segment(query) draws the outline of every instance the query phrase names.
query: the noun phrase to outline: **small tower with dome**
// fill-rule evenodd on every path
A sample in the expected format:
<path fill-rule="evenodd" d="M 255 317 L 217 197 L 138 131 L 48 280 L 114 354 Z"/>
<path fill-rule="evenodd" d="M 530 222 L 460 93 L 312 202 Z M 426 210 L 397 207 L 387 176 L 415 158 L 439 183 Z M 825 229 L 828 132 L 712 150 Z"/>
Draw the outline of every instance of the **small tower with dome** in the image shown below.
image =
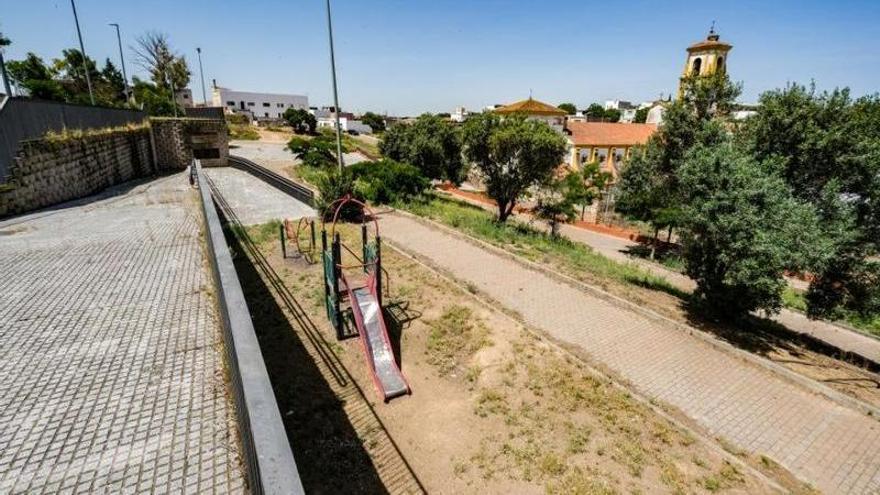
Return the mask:
<path fill-rule="evenodd" d="M 720 41 L 720 36 L 715 32 L 714 21 L 706 39 L 693 44 L 687 48 L 688 54 L 680 82 L 679 91 L 680 98 L 682 91 L 681 81 L 690 76 L 709 76 L 719 72 L 725 71 L 728 59 L 728 54 L 732 48 L 731 44 Z"/>

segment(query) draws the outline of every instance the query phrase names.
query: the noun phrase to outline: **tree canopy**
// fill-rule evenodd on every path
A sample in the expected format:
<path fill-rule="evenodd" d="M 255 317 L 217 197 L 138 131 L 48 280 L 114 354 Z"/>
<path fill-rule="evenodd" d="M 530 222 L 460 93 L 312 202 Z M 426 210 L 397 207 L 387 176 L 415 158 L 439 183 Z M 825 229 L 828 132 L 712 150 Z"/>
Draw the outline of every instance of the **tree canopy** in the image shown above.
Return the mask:
<path fill-rule="evenodd" d="M 361 117 L 361 121 L 366 125 L 370 126 L 370 127 L 374 133 L 379 133 L 384 132 L 386 128 L 385 121 L 384 117 L 372 112 L 365 112 Z"/>
<path fill-rule="evenodd" d="M 483 175 L 488 195 L 498 204 L 498 220 L 502 222 L 508 218 L 518 201 L 531 187 L 547 183 L 552 177 L 553 172 L 562 161 L 566 147 L 565 139 L 544 122 L 530 119 L 523 115 L 513 115 L 502 118 L 493 113 L 484 113 L 468 120 L 464 126 L 463 136 L 464 154 L 473 166 Z"/>
<path fill-rule="evenodd" d="M 786 281 L 783 277 L 784 270 L 801 270 L 818 262 L 828 253 L 827 242 L 823 242 L 815 211 L 807 204 L 795 198 L 783 179 L 769 171 L 757 160 L 728 143 L 708 147 L 699 145 L 687 153 L 679 172 L 683 192 L 683 227 L 681 235 L 687 273 L 697 284 L 695 295 L 715 313 L 735 315 L 759 309 L 774 313 L 780 309 Z"/>
<path fill-rule="evenodd" d="M 574 115 L 577 113 L 577 109 L 575 105 L 572 103 L 562 103 L 558 105 L 559 109 L 564 111 L 569 115 Z"/>
<path fill-rule="evenodd" d="M 465 177 L 465 170 L 461 152 L 461 138 L 459 129 L 449 122 L 438 116 L 430 114 L 422 114 L 413 124 L 397 123 L 387 129 L 378 147 L 384 156 L 393 160 L 410 164 L 418 168 L 424 176 L 430 179 L 447 180 L 457 184 Z"/>
<path fill-rule="evenodd" d="M 290 108 L 285 110 L 282 116 L 293 128 L 295 133 L 307 133 L 314 134 L 317 127 L 317 120 L 313 114 L 304 109 Z"/>

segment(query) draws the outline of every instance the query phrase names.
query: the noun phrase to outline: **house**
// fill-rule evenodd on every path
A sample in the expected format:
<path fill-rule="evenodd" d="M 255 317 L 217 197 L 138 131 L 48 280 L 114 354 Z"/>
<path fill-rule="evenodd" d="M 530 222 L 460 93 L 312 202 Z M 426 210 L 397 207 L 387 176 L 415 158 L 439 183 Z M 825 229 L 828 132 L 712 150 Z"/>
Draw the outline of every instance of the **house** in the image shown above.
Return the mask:
<path fill-rule="evenodd" d="M 526 100 L 522 100 L 517 102 L 494 109 L 494 112 L 501 115 L 524 114 L 529 118 L 543 121 L 559 132 L 563 132 L 566 119 L 567 113 L 555 106 L 535 100 L 530 97 Z"/>
<path fill-rule="evenodd" d="M 212 95 L 213 106 L 223 107 L 227 113 L 239 113 L 248 115 L 250 119 L 260 120 L 281 119 L 285 111 L 290 108 L 309 109 L 308 97 L 303 95 L 266 93 L 236 91 L 214 85 Z"/>
<path fill-rule="evenodd" d="M 463 123 L 467 119 L 470 114 L 466 108 L 461 106 L 455 108 L 454 112 L 450 116 L 450 121 L 458 123 Z"/>
<path fill-rule="evenodd" d="M 370 134 L 373 132 L 371 127 L 356 119 L 350 114 L 345 114 L 344 112 L 340 114 L 339 121 L 339 125 L 342 132 L 356 132 L 362 134 Z M 334 129 L 336 121 L 334 113 L 329 115 L 317 118 L 317 126 L 320 130 L 321 128 Z"/>
<path fill-rule="evenodd" d="M 624 163 L 631 157 L 634 147 L 645 145 L 650 137 L 656 132 L 657 126 L 650 124 L 625 123 L 589 122 L 568 121 L 565 130 L 570 147 L 569 164 L 572 169 L 578 170 L 585 164 L 591 162 L 599 162 L 602 170 L 610 173 L 615 181 L 620 178 L 620 171 Z"/>

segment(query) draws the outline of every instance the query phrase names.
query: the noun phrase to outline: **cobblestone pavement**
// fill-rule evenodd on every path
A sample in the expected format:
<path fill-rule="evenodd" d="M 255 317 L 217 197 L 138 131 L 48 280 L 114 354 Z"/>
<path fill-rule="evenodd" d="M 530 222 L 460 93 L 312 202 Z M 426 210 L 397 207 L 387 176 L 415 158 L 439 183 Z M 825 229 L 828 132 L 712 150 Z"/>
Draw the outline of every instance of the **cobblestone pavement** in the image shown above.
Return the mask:
<path fill-rule="evenodd" d="M 235 212 L 243 225 L 251 225 L 264 223 L 274 219 L 282 220 L 286 218 L 294 220 L 304 217 L 313 217 L 317 215 L 314 209 L 282 192 L 274 187 L 246 172 L 229 167 L 203 169 L 207 175 L 214 183 Z"/>
<path fill-rule="evenodd" d="M 598 362 L 616 372 L 642 393 L 676 407 L 714 436 L 723 437 L 739 448 L 770 457 L 806 481 L 828 493 L 877 493 L 880 489 L 880 422 L 808 391 L 762 368 L 747 363 L 679 330 L 671 328 L 621 308 L 454 236 L 400 215 L 392 214 L 381 217 L 380 226 L 384 238 L 448 271 L 456 278 L 471 284 L 501 304 L 519 313 L 526 322 L 563 342 L 577 346 Z"/>
<path fill-rule="evenodd" d="M 245 489 L 234 411 L 225 383 L 220 329 L 214 307 L 212 284 L 199 239 L 199 207 L 183 173 L 134 186 L 125 185 L 95 201 L 0 222 L 0 493 L 242 493 Z"/>
<path fill-rule="evenodd" d="M 808 335 L 841 349 L 880 363 L 880 340 L 846 328 L 821 320 L 811 320 L 801 313 L 784 308 L 779 314 L 770 318 L 792 331 Z M 570 239 L 587 245 L 607 257 L 623 263 L 634 263 L 650 273 L 664 278 L 677 287 L 687 291 L 693 291 L 696 285 L 689 277 L 666 268 L 656 263 L 631 257 L 624 252 L 637 244 L 632 241 L 594 232 L 571 225 L 561 225 L 560 233 Z M 788 279 L 791 285 L 800 289 L 805 289 L 805 283 L 796 279 Z M 485 204 L 461 197 L 455 198 L 487 209 Z M 521 220 L 528 222 L 529 218 L 517 213 Z"/>

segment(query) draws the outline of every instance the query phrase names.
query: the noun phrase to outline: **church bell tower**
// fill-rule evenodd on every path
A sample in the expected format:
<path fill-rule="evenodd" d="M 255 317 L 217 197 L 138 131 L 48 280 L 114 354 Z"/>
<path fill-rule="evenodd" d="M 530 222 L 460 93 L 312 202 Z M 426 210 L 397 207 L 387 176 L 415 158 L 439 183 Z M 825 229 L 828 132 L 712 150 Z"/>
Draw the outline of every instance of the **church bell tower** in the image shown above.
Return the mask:
<path fill-rule="evenodd" d="M 714 21 L 712 26 L 706 39 L 691 45 L 687 49 L 688 54 L 682 75 L 680 80 L 679 91 L 679 98 L 682 94 L 682 83 L 684 79 L 690 76 L 709 76 L 719 72 L 725 72 L 729 53 L 732 48 L 731 44 L 720 41 L 720 36 L 714 31 Z"/>

